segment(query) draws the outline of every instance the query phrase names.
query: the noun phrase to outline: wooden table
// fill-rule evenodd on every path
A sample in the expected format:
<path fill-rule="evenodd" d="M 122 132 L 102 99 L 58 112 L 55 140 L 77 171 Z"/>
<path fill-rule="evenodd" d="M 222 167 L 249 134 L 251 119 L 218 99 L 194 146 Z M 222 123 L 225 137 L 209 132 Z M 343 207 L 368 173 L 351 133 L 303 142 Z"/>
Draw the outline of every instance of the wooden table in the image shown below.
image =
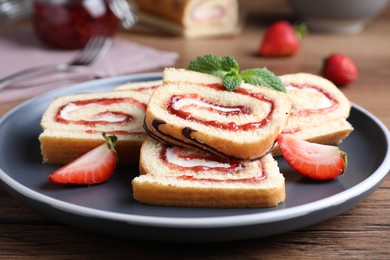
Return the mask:
<path fill-rule="evenodd" d="M 198 259 L 211 258 L 219 259 L 234 258 L 303 258 L 386 259 L 390 259 L 390 180 L 388 176 L 378 189 L 359 205 L 338 216 L 319 224 L 284 234 L 246 241 L 211 244 L 169 244 L 133 241 L 92 233 L 62 224 L 32 210 L 0 189 L 0 258 L 9 259 L 39 259 L 134 258 L 194 258 Z M 390 129 L 390 47 L 390 8 L 366 28 L 365 32 L 354 35 L 332 35 L 312 33 L 304 39 L 301 52 L 292 58 L 269 59 L 261 58 L 256 55 L 259 42 L 266 25 L 274 19 L 292 18 L 289 8 L 285 6 L 279 7 L 280 0 L 268 5 L 272 9 L 252 8 L 246 20 L 242 32 L 238 37 L 228 38 L 187 40 L 176 37 L 135 33 L 121 32 L 119 36 L 129 40 L 161 49 L 179 52 L 181 56 L 177 63 L 177 67 L 186 67 L 189 61 L 195 57 L 206 53 L 235 56 L 242 68 L 259 67 L 266 66 L 277 74 L 301 72 L 319 73 L 323 58 L 330 53 L 336 51 L 347 54 L 355 60 L 359 69 L 359 78 L 357 82 L 342 89 L 345 94 L 353 102 L 362 106 L 374 114 Z M 2 115 L 22 101 L 5 104 L 0 104 L 0 115 Z"/>

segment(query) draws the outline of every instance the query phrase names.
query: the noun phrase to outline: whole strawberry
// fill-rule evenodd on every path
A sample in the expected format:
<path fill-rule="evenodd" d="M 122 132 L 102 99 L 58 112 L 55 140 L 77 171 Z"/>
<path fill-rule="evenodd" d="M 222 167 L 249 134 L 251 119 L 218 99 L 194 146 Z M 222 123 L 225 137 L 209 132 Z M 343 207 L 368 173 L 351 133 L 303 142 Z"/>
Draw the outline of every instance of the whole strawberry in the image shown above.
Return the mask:
<path fill-rule="evenodd" d="M 274 23 L 268 28 L 266 32 L 260 45 L 259 52 L 260 56 L 267 57 L 278 57 L 291 56 L 296 54 L 300 50 L 301 44 L 301 40 L 307 31 L 306 26 L 303 24 L 295 27 L 291 25 L 288 21 L 282 20 Z"/>
<path fill-rule="evenodd" d="M 339 53 L 333 53 L 326 58 L 323 65 L 322 73 L 324 77 L 331 81 L 338 86 L 344 86 L 349 84 L 355 81 L 358 75 L 357 69 L 355 63 L 347 56 L 343 54 Z"/>

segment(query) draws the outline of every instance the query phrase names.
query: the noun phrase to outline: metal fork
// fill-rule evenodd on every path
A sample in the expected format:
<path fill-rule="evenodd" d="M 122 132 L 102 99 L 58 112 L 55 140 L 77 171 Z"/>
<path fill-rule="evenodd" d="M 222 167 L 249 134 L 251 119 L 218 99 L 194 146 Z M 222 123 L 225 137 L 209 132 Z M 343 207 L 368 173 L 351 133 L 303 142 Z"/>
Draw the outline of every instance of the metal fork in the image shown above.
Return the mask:
<path fill-rule="evenodd" d="M 75 58 L 68 63 L 47 65 L 32 68 L 28 69 L 18 72 L 0 80 L 0 90 L 5 87 L 14 82 L 20 79 L 29 77 L 45 73 L 59 72 L 63 72 L 76 71 L 86 67 L 94 63 L 107 52 L 112 42 L 112 38 L 108 36 L 93 36 L 88 42 L 84 48 L 78 53 Z"/>

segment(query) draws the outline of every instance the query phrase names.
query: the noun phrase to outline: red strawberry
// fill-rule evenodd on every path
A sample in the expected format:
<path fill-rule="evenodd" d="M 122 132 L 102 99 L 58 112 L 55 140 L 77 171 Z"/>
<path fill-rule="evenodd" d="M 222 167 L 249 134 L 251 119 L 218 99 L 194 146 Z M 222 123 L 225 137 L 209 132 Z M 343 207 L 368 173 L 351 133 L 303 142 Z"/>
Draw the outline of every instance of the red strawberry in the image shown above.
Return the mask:
<path fill-rule="evenodd" d="M 303 175 L 310 178 L 320 180 L 326 180 L 333 179 L 345 172 L 347 157 L 345 152 L 339 150 L 337 146 L 326 145 L 307 142 L 294 137 L 293 136 L 280 134 L 277 139 L 281 151 L 287 163 L 294 169 Z"/>
<path fill-rule="evenodd" d="M 116 166 L 117 159 L 114 147 L 117 140 L 116 136 L 106 136 L 104 133 L 103 135 L 107 142 L 95 148 L 78 158 L 57 170 L 48 176 L 49 180 L 56 183 L 69 184 L 94 184 L 107 181 L 113 174 Z"/>
<path fill-rule="evenodd" d="M 288 22 L 283 20 L 274 23 L 268 28 L 265 34 L 260 46 L 259 51 L 260 56 L 269 57 L 276 57 L 291 56 L 297 53 L 301 46 L 301 40 L 306 32 L 306 26 L 302 24 L 295 28 Z"/>
<path fill-rule="evenodd" d="M 356 80 L 357 76 L 357 69 L 355 64 L 348 56 L 338 53 L 333 53 L 326 58 L 324 62 L 322 72 L 324 77 L 328 79 L 338 86 L 344 86 L 351 83 Z"/>

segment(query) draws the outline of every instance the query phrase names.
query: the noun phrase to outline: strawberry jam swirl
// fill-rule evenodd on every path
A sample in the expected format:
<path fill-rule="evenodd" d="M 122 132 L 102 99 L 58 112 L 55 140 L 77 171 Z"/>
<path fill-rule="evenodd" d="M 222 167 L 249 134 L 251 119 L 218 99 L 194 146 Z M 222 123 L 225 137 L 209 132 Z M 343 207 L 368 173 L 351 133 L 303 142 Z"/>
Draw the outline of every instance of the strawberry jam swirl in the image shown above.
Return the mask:
<path fill-rule="evenodd" d="M 59 108 L 55 117 L 56 122 L 64 124 L 71 124 L 84 125 L 90 127 L 94 127 L 98 125 L 110 125 L 130 123 L 134 118 L 134 116 L 122 111 L 110 111 L 112 104 L 125 104 L 134 105 L 144 112 L 146 109 L 146 104 L 132 98 L 102 98 L 100 99 L 94 99 L 74 101 L 66 104 Z M 92 133 L 97 132 L 94 130 L 86 130 L 87 133 Z M 85 115 L 78 115 L 78 113 L 85 113 Z M 90 112 L 95 109 L 97 112 Z M 124 134 L 125 131 L 118 131 Z"/>
<path fill-rule="evenodd" d="M 267 124 L 271 119 L 274 109 L 274 101 L 260 93 L 254 93 L 244 88 L 240 88 L 234 91 L 234 92 L 238 94 L 249 96 L 265 103 L 266 107 L 266 114 L 264 118 L 259 121 L 245 123 L 243 124 L 238 124 L 235 122 L 222 122 L 215 120 L 205 120 L 198 118 L 189 112 L 189 108 L 194 108 L 197 110 L 201 110 L 218 114 L 224 116 L 248 115 L 253 114 L 252 110 L 249 107 L 241 105 L 233 106 L 224 106 L 212 103 L 213 102 L 208 101 L 197 94 L 173 95 L 169 100 L 167 104 L 167 111 L 171 114 L 175 115 L 185 120 L 202 124 L 208 126 L 230 131 L 247 131 L 261 128 Z M 215 84 L 209 85 L 201 85 L 219 90 L 226 90 L 223 86 Z"/>
<path fill-rule="evenodd" d="M 263 171 L 263 166 L 260 159 L 259 162 L 259 169 L 258 175 L 251 177 L 246 177 L 242 178 L 234 177 L 234 174 L 241 172 L 245 167 L 243 162 L 238 160 L 223 158 L 214 155 L 203 153 L 201 153 L 191 149 L 183 149 L 175 146 L 163 146 L 163 148 L 160 152 L 160 158 L 169 168 L 176 169 L 182 172 L 191 171 L 196 173 L 208 171 L 216 171 L 225 174 L 223 179 L 209 177 L 207 178 L 194 176 L 193 174 L 176 176 L 177 178 L 182 180 L 197 181 L 226 182 L 256 182 L 265 179 L 266 175 Z"/>
<path fill-rule="evenodd" d="M 152 91 L 158 88 L 160 86 L 158 85 L 154 85 L 152 86 L 141 86 L 137 88 L 134 89 L 134 90 L 142 92 L 147 92 Z"/>
<path fill-rule="evenodd" d="M 319 102 L 315 108 L 303 108 L 299 109 L 293 107 L 291 114 L 294 115 L 305 116 L 311 114 L 329 113 L 330 112 L 334 110 L 339 106 L 339 102 L 329 93 L 325 91 L 325 90 L 315 86 L 309 85 L 304 85 L 290 84 L 285 88 L 288 90 L 292 91 L 294 90 L 305 91 L 308 93 L 313 93 L 319 96 Z"/>

